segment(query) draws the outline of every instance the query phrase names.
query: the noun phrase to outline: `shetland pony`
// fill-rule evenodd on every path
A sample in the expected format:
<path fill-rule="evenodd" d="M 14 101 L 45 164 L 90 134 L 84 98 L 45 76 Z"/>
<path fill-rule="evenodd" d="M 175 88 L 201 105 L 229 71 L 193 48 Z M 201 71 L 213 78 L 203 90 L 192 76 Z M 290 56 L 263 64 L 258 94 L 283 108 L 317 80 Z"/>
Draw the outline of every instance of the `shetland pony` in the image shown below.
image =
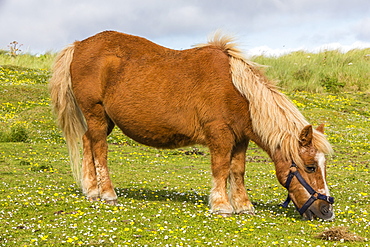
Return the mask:
<path fill-rule="evenodd" d="M 206 44 L 199 45 L 192 49 L 179 51 L 162 47 L 143 38 L 112 31 L 106 31 L 81 41 L 77 41 L 60 52 L 56 59 L 50 84 L 51 97 L 58 123 L 64 134 L 69 150 L 73 170 L 76 180 L 80 183 L 84 193 L 91 200 L 102 199 L 111 204 L 117 203 L 117 197 L 109 175 L 107 164 L 107 138 L 114 126 L 118 126 L 124 134 L 140 143 L 159 148 L 175 148 L 188 145 L 199 144 L 206 145 L 210 149 L 213 184 L 209 199 L 211 210 L 215 213 L 225 215 L 246 213 L 253 214 L 254 208 L 247 195 L 244 185 L 244 179 L 247 147 L 250 139 L 268 153 L 275 165 L 277 178 L 280 183 L 288 189 L 288 195 L 302 215 L 308 219 L 319 218 L 330 220 L 334 217 L 332 202 L 326 182 L 326 167 L 324 154 L 332 152 L 332 148 L 323 135 L 323 125 L 314 130 L 294 105 L 260 72 L 255 64 L 247 60 L 232 38 L 218 33 Z M 82 141 L 83 157 L 80 165 L 79 145 Z M 227 181 L 231 185 L 227 191 Z"/>

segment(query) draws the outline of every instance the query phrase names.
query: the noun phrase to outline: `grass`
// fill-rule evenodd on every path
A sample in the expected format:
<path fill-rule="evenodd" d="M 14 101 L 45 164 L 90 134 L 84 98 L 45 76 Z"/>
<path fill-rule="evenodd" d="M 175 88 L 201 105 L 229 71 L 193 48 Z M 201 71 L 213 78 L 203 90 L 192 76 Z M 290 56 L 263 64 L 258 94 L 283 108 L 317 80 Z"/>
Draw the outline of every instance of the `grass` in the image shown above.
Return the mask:
<path fill-rule="evenodd" d="M 246 187 L 257 211 L 256 216 L 243 215 L 224 218 L 211 214 L 208 207 L 208 195 L 211 187 L 210 158 L 208 150 L 200 146 L 173 150 L 160 150 L 140 145 L 124 136 L 116 129 L 109 138 L 109 166 L 119 199 L 119 206 L 110 206 L 100 202 L 88 203 L 74 182 L 69 166 L 68 155 L 64 141 L 51 113 L 46 83 L 50 72 L 35 63 L 32 68 L 11 64 L 0 67 L 0 114 L 0 136 L 17 136 L 22 139 L 0 139 L 0 233 L 0 246 L 214 246 L 367 246 L 370 238 L 370 182 L 369 178 L 370 148 L 369 118 L 370 96 L 367 90 L 359 91 L 336 92 L 319 89 L 309 92 L 284 89 L 288 95 L 312 124 L 326 123 L 326 133 L 336 152 L 328 161 L 328 186 L 336 201 L 334 205 L 336 217 L 334 222 L 314 221 L 303 221 L 293 205 L 285 209 L 278 206 L 286 198 L 286 190 L 280 186 L 275 176 L 274 167 L 268 156 L 253 144 L 249 147 L 246 181 Z M 343 228 L 365 239 L 361 242 L 347 242 L 343 239 L 316 238 L 329 230 Z M 287 74 L 286 78 L 282 75 L 276 77 L 283 81 L 292 76 Z M 269 68 L 269 76 L 275 76 Z M 283 61 L 275 64 L 283 66 Z M 316 76 L 314 71 L 311 76 Z"/>
<path fill-rule="evenodd" d="M 268 66 L 265 71 L 269 77 L 278 81 L 278 85 L 287 91 L 304 91 L 320 93 L 325 92 L 330 92 L 335 93 L 344 91 L 349 92 L 355 92 L 359 91 L 366 92 L 370 92 L 370 48 L 360 50 L 358 49 L 352 50 L 344 54 L 336 50 L 332 51 L 327 51 L 316 54 L 299 51 L 295 52 L 279 57 L 268 57 L 262 56 L 254 58 L 255 62 Z"/>
<path fill-rule="evenodd" d="M 15 56 L 11 56 L 8 51 L 0 50 L 0 65 L 4 65 L 22 67 L 30 69 L 49 69 L 51 64 L 55 58 L 56 54 L 52 53 L 47 53 L 40 55 L 25 54 L 21 53 L 21 54 Z"/>

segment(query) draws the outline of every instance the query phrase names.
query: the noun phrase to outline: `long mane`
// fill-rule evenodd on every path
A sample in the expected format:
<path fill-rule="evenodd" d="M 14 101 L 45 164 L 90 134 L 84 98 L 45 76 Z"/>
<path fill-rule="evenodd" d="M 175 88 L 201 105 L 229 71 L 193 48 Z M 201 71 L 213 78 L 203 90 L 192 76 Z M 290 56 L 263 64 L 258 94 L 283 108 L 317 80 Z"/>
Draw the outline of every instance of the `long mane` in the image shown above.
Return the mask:
<path fill-rule="evenodd" d="M 216 32 L 207 44 L 201 44 L 196 47 L 203 47 L 210 46 L 219 48 L 229 55 L 230 61 L 230 71 L 232 76 L 233 84 L 239 91 L 249 102 L 252 125 L 253 130 L 261 139 L 264 144 L 270 151 L 273 155 L 277 149 L 281 149 L 282 157 L 288 161 L 293 161 L 299 166 L 303 167 L 303 162 L 299 155 L 299 136 L 303 128 L 309 124 L 308 122 L 293 103 L 283 94 L 279 92 L 275 84 L 268 80 L 255 63 L 248 61 L 244 54 L 238 47 L 233 37 L 223 35 L 219 32 Z M 314 130 L 313 137 L 313 145 L 320 151 L 327 154 L 332 152 L 332 147 L 321 132 Z"/>

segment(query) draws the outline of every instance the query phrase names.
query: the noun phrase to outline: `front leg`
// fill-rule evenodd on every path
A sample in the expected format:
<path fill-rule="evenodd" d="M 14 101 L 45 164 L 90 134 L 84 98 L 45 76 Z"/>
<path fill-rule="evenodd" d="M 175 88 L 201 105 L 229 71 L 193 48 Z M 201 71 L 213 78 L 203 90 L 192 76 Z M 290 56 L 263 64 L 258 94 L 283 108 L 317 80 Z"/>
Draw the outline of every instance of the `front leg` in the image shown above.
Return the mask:
<path fill-rule="evenodd" d="M 223 131 L 222 128 L 218 128 L 210 135 L 212 138 L 212 142 L 208 145 L 210 150 L 211 156 L 211 167 L 213 179 L 213 187 L 211 191 L 209 200 L 210 206 L 212 212 L 218 214 L 225 216 L 230 216 L 233 212 L 233 208 L 229 201 L 227 193 L 227 180 L 230 172 L 231 158 L 231 153 L 233 144 L 233 136 L 228 132 L 226 128 Z"/>
<path fill-rule="evenodd" d="M 225 216 L 230 216 L 233 212 L 233 208 L 230 203 L 228 197 L 226 188 L 227 186 L 227 179 L 230 167 L 230 158 L 226 158 L 222 159 L 218 158 L 212 158 L 212 164 L 213 186 L 210 196 L 210 206 L 213 213 L 219 214 Z"/>
<path fill-rule="evenodd" d="M 240 214 L 250 214 L 254 215 L 254 208 L 252 204 L 247 195 L 244 182 L 245 168 L 246 156 L 246 152 L 248 145 L 248 141 L 242 142 L 234 146 L 233 150 L 232 155 L 231 167 L 229 176 L 230 188 L 229 197 L 235 213 Z"/>

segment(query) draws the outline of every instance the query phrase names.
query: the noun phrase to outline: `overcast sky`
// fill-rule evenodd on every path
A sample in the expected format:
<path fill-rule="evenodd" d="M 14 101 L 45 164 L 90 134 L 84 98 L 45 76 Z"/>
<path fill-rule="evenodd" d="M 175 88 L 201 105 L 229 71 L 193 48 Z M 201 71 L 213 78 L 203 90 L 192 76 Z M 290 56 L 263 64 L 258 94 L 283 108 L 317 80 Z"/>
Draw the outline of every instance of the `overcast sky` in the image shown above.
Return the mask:
<path fill-rule="evenodd" d="M 21 49 L 26 52 L 37 53 L 43 53 L 47 51 L 58 51 L 66 45 L 76 40 L 81 40 L 101 31 L 106 30 L 115 30 L 145 37 L 164 46 L 175 49 L 186 49 L 197 43 L 204 43 L 210 33 L 218 29 L 222 29 L 227 33 L 235 35 L 248 53 L 257 53 L 255 51 L 276 52 L 302 49 L 312 51 L 317 48 L 322 49 L 336 47 L 343 47 L 347 49 L 354 47 L 370 47 L 370 0 L 364 0 L 185 0 L 6 0 L 0 0 L 0 49 L 8 49 L 9 43 L 15 40 L 22 44 Z"/>

